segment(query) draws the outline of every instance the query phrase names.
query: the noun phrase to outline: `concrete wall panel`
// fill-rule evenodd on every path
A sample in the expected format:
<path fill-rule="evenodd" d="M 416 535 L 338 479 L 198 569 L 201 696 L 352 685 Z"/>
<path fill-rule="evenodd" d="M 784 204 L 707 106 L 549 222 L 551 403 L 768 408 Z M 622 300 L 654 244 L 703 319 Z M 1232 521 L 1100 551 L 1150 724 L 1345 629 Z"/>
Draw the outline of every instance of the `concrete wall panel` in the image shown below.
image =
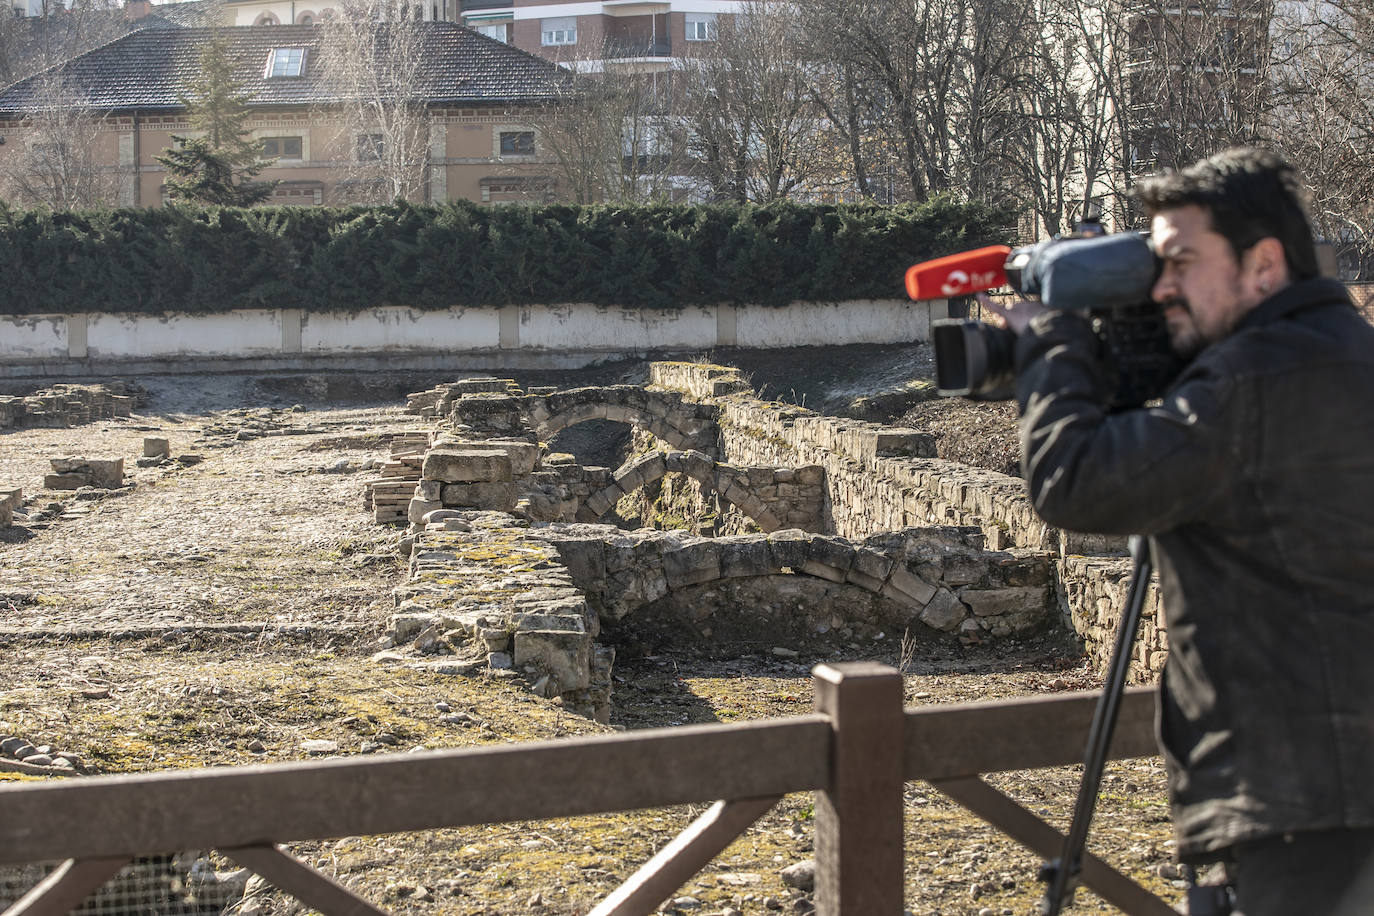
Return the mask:
<path fill-rule="evenodd" d="M 608 308 L 586 304 L 531 307 L 522 308 L 519 335 L 519 346 L 544 349 L 595 349 L 637 351 L 660 348 L 714 347 L 716 342 L 716 309 L 693 306 L 673 311 Z"/>
<path fill-rule="evenodd" d="M 498 309 L 453 309 L 441 312 L 429 312 L 400 307 L 379 307 L 355 313 L 307 313 L 302 317 L 301 348 L 303 353 L 322 353 L 400 351 L 412 353 L 480 350 L 497 348 L 500 340 Z"/>
<path fill-rule="evenodd" d="M 149 315 L 89 313 L 87 329 L 87 355 L 93 358 L 149 358 L 227 354 L 253 357 L 281 352 L 282 334 L 279 313 L 274 310 L 239 310 L 225 313 L 205 315 Z"/>
<path fill-rule="evenodd" d="M 859 300 L 839 303 L 793 303 L 789 308 L 751 308 L 739 310 L 736 323 L 736 345 L 743 347 L 779 347 L 847 343 L 897 343 L 928 339 L 931 313 L 930 303 L 901 300 Z"/>
<path fill-rule="evenodd" d="M 66 316 L 0 316 L 0 359 L 44 359 L 63 358 L 68 355 L 68 322 Z"/>

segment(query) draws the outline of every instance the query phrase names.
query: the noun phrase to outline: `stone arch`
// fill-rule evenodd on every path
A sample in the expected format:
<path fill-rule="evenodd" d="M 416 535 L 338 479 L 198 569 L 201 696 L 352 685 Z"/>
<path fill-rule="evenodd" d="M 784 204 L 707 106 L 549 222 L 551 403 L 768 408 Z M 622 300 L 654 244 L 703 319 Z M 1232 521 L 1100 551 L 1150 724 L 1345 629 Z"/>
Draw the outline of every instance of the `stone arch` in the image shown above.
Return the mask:
<path fill-rule="evenodd" d="M 271 26 L 280 24 L 279 18 L 273 13 L 269 11 L 264 11 L 256 17 L 253 24 L 256 26 Z"/>
<path fill-rule="evenodd" d="M 298 14 L 296 18 L 296 24 L 303 25 L 314 25 L 319 16 L 309 9 Z"/>
<path fill-rule="evenodd" d="M 596 522 L 622 497 L 660 479 L 670 472 L 682 473 L 709 487 L 752 520 L 765 532 L 777 531 L 783 525 L 757 496 L 741 487 L 730 477 L 722 478 L 721 467 L 737 470 L 734 466 L 718 462 L 698 450 L 666 452 L 653 452 L 628 463 L 615 473 L 613 482 L 597 493 L 592 494 L 578 510 L 577 519 L 582 522 Z"/>
<path fill-rule="evenodd" d="M 697 444 L 697 437 L 672 425 L 665 416 L 648 410 L 622 405 L 602 403 L 598 404 L 584 404 L 550 417 L 536 425 L 536 430 L 540 438 L 546 441 L 568 427 L 591 420 L 608 420 L 628 423 L 651 433 L 659 439 L 680 450 L 690 449 Z"/>
<path fill-rule="evenodd" d="M 910 608 L 924 622 L 938 629 L 950 629 L 963 620 L 968 611 L 952 594 L 910 572 L 905 565 L 873 549 L 853 545 L 842 538 L 788 530 L 769 534 L 680 540 L 668 537 L 656 539 L 658 563 L 636 550 L 636 569 L 633 581 L 620 576 L 613 587 L 593 588 L 609 620 L 620 620 L 665 595 L 678 589 L 727 579 L 792 574 L 852 585 Z"/>
<path fill-rule="evenodd" d="M 620 385 L 571 389 L 526 397 L 523 405 L 532 426 L 541 438 L 546 440 L 572 425 L 590 420 L 608 420 L 627 423 L 649 432 L 675 449 L 694 449 L 711 452 L 715 450 L 715 407 L 686 401 L 679 392 L 650 390 L 635 386 Z"/>

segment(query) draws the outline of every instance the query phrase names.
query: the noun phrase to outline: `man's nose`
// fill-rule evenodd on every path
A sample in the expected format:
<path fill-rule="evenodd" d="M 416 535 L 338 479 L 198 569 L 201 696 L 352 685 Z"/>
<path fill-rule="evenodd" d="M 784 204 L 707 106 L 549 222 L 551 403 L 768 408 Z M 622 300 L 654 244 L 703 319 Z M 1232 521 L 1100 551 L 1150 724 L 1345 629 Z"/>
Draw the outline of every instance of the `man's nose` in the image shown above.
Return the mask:
<path fill-rule="evenodd" d="M 1151 292 L 1151 298 L 1157 303 L 1162 304 L 1177 296 L 1177 285 L 1172 275 L 1172 271 L 1166 266 L 1162 270 L 1160 275 L 1153 285 Z"/>

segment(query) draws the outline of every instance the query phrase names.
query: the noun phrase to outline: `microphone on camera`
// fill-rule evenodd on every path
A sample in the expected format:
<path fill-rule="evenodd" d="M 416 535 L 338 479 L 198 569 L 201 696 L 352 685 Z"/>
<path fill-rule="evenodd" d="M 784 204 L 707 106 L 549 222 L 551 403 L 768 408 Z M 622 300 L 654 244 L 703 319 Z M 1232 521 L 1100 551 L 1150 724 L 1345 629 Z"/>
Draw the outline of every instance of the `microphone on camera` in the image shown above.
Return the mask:
<path fill-rule="evenodd" d="M 956 297 L 996 288 L 1006 284 L 1005 264 L 1012 251 L 1008 246 L 986 247 L 943 257 L 914 265 L 907 270 L 905 277 L 906 290 L 913 301 Z"/>

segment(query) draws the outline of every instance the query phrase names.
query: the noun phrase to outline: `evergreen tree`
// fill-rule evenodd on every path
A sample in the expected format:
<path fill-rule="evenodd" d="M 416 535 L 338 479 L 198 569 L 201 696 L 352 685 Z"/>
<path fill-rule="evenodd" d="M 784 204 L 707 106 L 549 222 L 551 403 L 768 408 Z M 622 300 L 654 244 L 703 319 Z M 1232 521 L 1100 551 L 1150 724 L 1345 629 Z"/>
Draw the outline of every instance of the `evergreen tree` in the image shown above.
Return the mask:
<path fill-rule="evenodd" d="M 260 148 L 247 128 L 249 97 L 235 78 L 227 40 L 220 35 L 205 45 L 200 58 L 200 73 L 190 84 L 188 94 L 179 97 L 193 129 L 204 134 L 196 138 L 172 137 L 179 147 L 170 147 L 155 159 L 168 170 L 166 184 L 170 197 L 204 203 L 234 206 L 249 206 L 269 199 L 275 183 L 251 181 L 267 163 L 260 159 Z"/>

